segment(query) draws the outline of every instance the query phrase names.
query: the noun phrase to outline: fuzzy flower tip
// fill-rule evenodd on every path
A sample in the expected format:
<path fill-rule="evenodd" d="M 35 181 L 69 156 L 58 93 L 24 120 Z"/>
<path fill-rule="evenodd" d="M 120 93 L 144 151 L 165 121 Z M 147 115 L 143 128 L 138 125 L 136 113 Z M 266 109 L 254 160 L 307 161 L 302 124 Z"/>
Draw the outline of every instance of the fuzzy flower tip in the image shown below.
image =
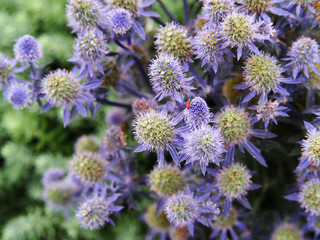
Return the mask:
<path fill-rule="evenodd" d="M 204 0 L 203 3 L 203 19 L 210 21 L 214 21 L 217 22 L 224 18 L 228 14 L 232 12 L 234 10 L 235 6 L 234 1 L 230 0 Z"/>
<path fill-rule="evenodd" d="M 171 23 L 167 24 L 163 27 L 161 27 L 155 37 L 156 37 L 155 45 L 158 52 L 165 52 L 174 56 L 185 62 L 189 60 L 191 56 L 192 52 L 191 38 L 188 37 L 187 30 L 182 26 L 178 24 L 174 23 Z"/>
<path fill-rule="evenodd" d="M 28 64 L 35 63 L 35 61 L 41 58 L 42 58 L 42 45 L 33 37 L 29 35 L 24 35 L 17 40 L 14 46 L 14 51 L 15 59 L 20 62 L 23 63 L 27 62 Z"/>
<path fill-rule="evenodd" d="M 144 98 L 139 98 L 141 99 L 136 99 L 132 104 L 132 110 L 135 116 L 136 116 L 143 112 L 151 110 L 151 109 L 156 110 L 158 109 L 158 106 L 156 102 L 152 100 Z"/>
<path fill-rule="evenodd" d="M 14 70 L 14 65 L 15 65 L 14 61 L 4 54 L 0 52 L 0 90 L 4 87 L 13 76 Z"/>
<path fill-rule="evenodd" d="M 127 10 L 123 8 L 115 8 L 117 9 L 113 9 L 108 13 L 108 17 L 107 19 L 109 24 L 108 25 L 109 28 L 112 34 L 119 35 L 123 35 L 127 33 L 131 28 L 133 24 L 132 14 Z"/>
<path fill-rule="evenodd" d="M 100 144 L 97 138 L 93 136 L 84 135 L 79 138 L 78 139 L 75 144 L 75 153 L 78 154 L 82 153 L 87 151 L 92 152 L 98 153 L 100 148 Z"/>
<path fill-rule="evenodd" d="M 196 128 L 200 127 L 204 124 L 207 124 L 212 121 L 212 114 L 211 114 L 208 106 L 204 99 L 203 99 L 199 97 L 196 97 L 189 102 L 188 101 L 188 105 L 185 111 L 185 119 L 190 128 Z"/>
<path fill-rule="evenodd" d="M 16 109 L 22 109 L 26 107 L 30 104 L 32 99 L 32 94 L 33 96 L 31 89 L 26 84 L 20 83 L 13 83 L 6 89 L 5 93 L 5 97 L 8 102 Z"/>
<path fill-rule="evenodd" d="M 186 134 L 185 139 L 185 143 L 183 147 L 182 153 L 183 155 L 182 160 L 186 159 L 188 161 L 185 163 L 191 163 L 194 165 L 200 165 L 202 173 L 205 174 L 207 166 L 212 162 L 220 166 L 219 161 L 220 163 L 222 157 L 222 153 L 225 152 L 223 138 L 220 133 L 220 129 L 214 129 L 208 125 L 203 125 L 199 128 L 197 128 L 190 132 Z"/>
<path fill-rule="evenodd" d="M 99 154 L 91 152 L 86 151 L 79 154 L 74 155 L 71 161 L 71 168 L 77 177 L 84 182 L 91 184 L 97 183 L 102 181 L 104 179 L 105 175 L 105 168 L 106 164 Z"/>
<path fill-rule="evenodd" d="M 320 131 L 316 128 L 311 125 L 312 124 L 305 123 L 306 126 L 311 126 L 307 128 L 308 131 L 305 139 L 301 142 L 302 148 L 302 155 L 304 159 L 309 163 L 307 164 L 312 164 L 316 166 L 320 166 Z"/>
<path fill-rule="evenodd" d="M 110 154 L 114 154 L 126 146 L 126 137 L 124 133 L 120 127 L 118 126 L 112 126 L 106 130 L 103 140 L 103 148 L 106 152 Z"/>
<path fill-rule="evenodd" d="M 132 14 L 135 16 L 137 15 L 139 8 L 140 2 L 142 1 L 138 0 L 106 0 L 107 3 L 113 8 L 123 8 L 128 10 Z"/>
<path fill-rule="evenodd" d="M 183 189 L 185 184 L 181 170 L 179 169 L 175 166 L 170 165 L 166 165 L 160 170 L 157 168 L 153 169 L 149 175 L 149 182 L 151 189 L 152 190 L 156 192 L 159 196 L 169 196 Z"/>
<path fill-rule="evenodd" d="M 320 59 L 319 58 L 320 51 L 319 49 L 319 45 L 315 40 L 308 37 L 301 37 L 293 43 L 289 51 L 288 52 L 288 58 L 283 59 L 290 61 L 287 65 L 287 66 L 291 66 L 292 70 L 292 74 L 295 79 L 298 76 L 299 72 L 303 70 L 304 75 L 308 78 L 309 78 L 309 73 L 308 69 L 310 68 L 312 71 L 318 75 L 320 75 L 319 71 L 315 68 L 315 63 L 319 63 Z"/>
<path fill-rule="evenodd" d="M 300 203 L 301 207 L 305 209 L 305 211 L 311 214 L 316 216 L 320 216 L 320 180 L 316 179 L 312 179 L 302 185 L 299 193 L 298 194 L 298 202 Z"/>
<path fill-rule="evenodd" d="M 161 100 L 166 97 L 173 96 L 177 101 L 182 102 L 183 100 L 183 93 L 187 93 L 194 88 L 190 86 L 190 82 L 193 78 L 188 78 L 183 67 L 177 58 L 171 55 L 164 53 L 160 53 L 157 58 L 153 59 L 149 68 L 149 74 L 151 83 L 154 90 L 157 94 L 155 98 Z"/>
<path fill-rule="evenodd" d="M 303 240 L 303 234 L 301 230 L 297 228 L 297 226 L 293 224 L 289 223 L 282 223 L 276 228 L 272 234 L 271 239 L 272 240 L 286 240 L 290 239 L 295 240 Z"/>

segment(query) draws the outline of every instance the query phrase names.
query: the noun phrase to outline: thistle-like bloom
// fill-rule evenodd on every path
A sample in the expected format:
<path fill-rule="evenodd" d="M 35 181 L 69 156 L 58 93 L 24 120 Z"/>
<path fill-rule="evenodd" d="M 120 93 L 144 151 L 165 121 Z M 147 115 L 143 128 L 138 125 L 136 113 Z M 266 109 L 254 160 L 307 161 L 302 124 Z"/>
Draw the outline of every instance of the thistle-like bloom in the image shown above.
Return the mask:
<path fill-rule="evenodd" d="M 0 53 L 0 90 L 7 84 L 9 80 L 13 78 L 14 74 L 14 69 L 15 63 L 13 59 L 11 59 L 7 56 L 1 52 Z"/>
<path fill-rule="evenodd" d="M 320 62 L 320 55 L 319 45 L 315 40 L 308 37 L 300 37 L 299 39 L 294 42 L 293 43 L 290 49 L 287 54 L 288 58 L 283 59 L 290 61 L 290 62 L 286 65 L 291 67 L 292 69 L 292 74 L 294 78 L 296 78 L 299 72 L 303 70 L 304 75 L 308 78 L 309 78 L 309 71 L 307 70 L 311 69 L 315 74 L 320 75 L 319 71 L 316 69 L 315 64 Z"/>
<path fill-rule="evenodd" d="M 163 167 L 164 159 L 164 150 L 168 150 L 170 153 L 175 163 L 178 165 L 180 164 L 179 157 L 177 152 L 173 145 L 175 143 L 177 135 L 177 131 L 174 126 L 177 125 L 180 119 L 173 119 L 164 112 L 163 111 L 159 112 L 158 111 L 150 110 L 151 111 L 141 113 L 135 120 L 133 124 L 135 137 L 138 141 L 140 145 L 134 152 L 139 152 L 147 150 L 157 152 L 159 168 Z"/>
<path fill-rule="evenodd" d="M 95 185 L 94 188 L 93 196 L 86 199 L 82 202 L 76 212 L 76 216 L 82 228 L 87 229 L 93 230 L 103 226 L 108 222 L 114 225 L 114 224 L 110 217 L 113 213 L 117 213 L 124 208 L 121 206 L 115 205 L 115 201 L 119 198 L 120 194 L 115 193 L 109 197 L 106 196 L 106 192 L 107 186 L 101 183 L 101 186 Z"/>
<path fill-rule="evenodd" d="M 282 75 L 283 69 L 279 65 L 276 58 L 269 55 L 265 53 L 260 53 L 255 55 L 251 55 L 246 61 L 243 74 L 245 83 L 241 84 L 236 87 L 238 89 L 250 88 L 250 93 L 244 98 L 243 102 L 247 102 L 257 95 L 260 95 L 259 104 L 261 107 L 266 103 L 268 99 L 268 94 L 272 91 L 284 95 L 290 95 L 285 89 L 280 86 L 281 83 L 295 83 L 295 81 L 290 81 L 290 79 L 285 79 Z"/>
<path fill-rule="evenodd" d="M 215 215 L 221 213 L 217 207 L 214 203 L 210 204 L 205 204 L 210 194 L 206 194 L 200 197 L 195 197 L 188 187 L 186 192 L 179 191 L 179 192 L 171 196 L 167 199 L 164 207 L 166 215 L 168 219 L 175 227 L 180 226 L 187 226 L 192 237 L 193 236 L 194 230 L 194 223 L 197 221 L 207 226 L 211 226 L 213 221 L 215 220 Z M 211 215 L 208 220 L 206 214 Z"/>
<path fill-rule="evenodd" d="M 226 15 L 230 13 L 234 10 L 235 6 L 234 1 L 232 0 L 204 0 L 203 3 L 203 13 L 202 18 L 211 22 L 218 22 L 223 19 Z"/>
<path fill-rule="evenodd" d="M 217 164 L 219 166 L 222 159 L 222 153 L 225 152 L 223 139 L 220 133 L 220 129 L 214 129 L 208 125 L 203 125 L 199 128 L 197 128 L 185 134 L 184 140 L 185 142 L 182 151 L 180 152 L 182 155 L 182 160 L 186 160 L 186 164 L 191 163 L 194 165 L 200 165 L 201 169 L 201 173 L 202 172 L 204 176 L 207 168 L 210 162 Z"/>
<path fill-rule="evenodd" d="M 194 128 L 198 128 L 210 122 L 212 122 L 212 115 L 206 102 L 200 97 L 196 97 L 189 102 L 186 104 L 188 105 L 185 111 L 185 119 L 189 127 L 193 129 Z"/>
<path fill-rule="evenodd" d="M 159 99 L 159 101 L 166 97 L 173 96 L 176 101 L 183 102 L 183 94 L 187 94 L 187 93 L 194 88 L 190 86 L 190 82 L 193 78 L 188 78 L 183 67 L 177 58 L 171 55 L 165 53 L 161 53 L 154 59 L 153 59 L 149 67 L 149 71 L 150 81 L 153 88 L 157 95 L 154 97 Z"/>
<path fill-rule="evenodd" d="M 158 109 L 158 106 L 156 102 L 152 100 L 144 98 L 139 98 L 141 99 L 136 99 L 132 104 L 132 111 L 135 116 L 138 116 L 140 113 L 151 110 L 151 109 L 156 110 Z"/>
<path fill-rule="evenodd" d="M 84 135 L 77 139 L 77 140 L 74 147 L 75 151 L 75 154 L 79 154 L 87 151 L 95 153 L 98 153 L 100 149 L 100 145 L 99 140 L 94 136 Z"/>
<path fill-rule="evenodd" d="M 158 168 L 154 168 L 151 172 L 148 177 L 149 183 L 151 190 L 155 192 L 160 196 L 168 196 L 172 195 L 180 190 L 183 190 L 185 185 L 184 178 L 184 177 L 181 170 L 175 166 L 171 165 L 164 165 L 160 171 Z"/>
<path fill-rule="evenodd" d="M 248 47 L 251 51 L 257 54 L 259 53 L 258 48 L 253 44 L 257 40 L 262 40 L 267 38 L 267 37 L 257 33 L 259 25 L 255 21 L 255 16 L 246 15 L 246 14 L 238 12 L 233 12 L 228 14 L 224 20 L 221 24 L 222 38 L 223 43 L 224 41 L 223 47 L 237 47 L 237 57 L 238 61 L 241 58 L 243 49 Z"/>
<path fill-rule="evenodd" d="M 302 185 L 298 194 L 297 199 L 303 209 L 307 212 L 311 214 L 311 215 L 320 216 L 320 180 L 318 179 L 313 179 L 308 181 Z"/>
<path fill-rule="evenodd" d="M 191 39 L 188 35 L 186 28 L 176 23 L 168 23 L 160 28 L 155 36 L 156 39 L 155 43 L 156 47 L 158 53 L 163 52 L 170 54 L 178 58 L 184 62 L 191 61 L 192 50 Z"/>
<path fill-rule="evenodd" d="M 221 39 L 220 32 L 217 28 L 208 27 L 204 27 L 198 32 L 197 33 L 192 42 L 193 48 L 197 59 L 201 59 L 202 63 L 202 67 L 205 65 L 217 72 L 218 68 L 218 64 L 224 61 L 223 54 L 224 54 L 224 50 L 222 48 L 222 43 Z"/>
<path fill-rule="evenodd" d="M 36 62 L 36 60 L 41 59 L 43 55 L 42 50 L 42 45 L 33 37 L 29 35 L 24 35 L 17 40 L 14 46 L 14 52 L 15 58 L 18 62 L 32 64 Z"/>
<path fill-rule="evenodd" d="M 91 30 L 92 31 L 86 31 L 82 34 L 77 37 L 73 46 L 74 50 L 74 55 L 69 61 L 79 64 L 81 68 L 80 70 L 81 76 L 88 72 L 90 76 L 94 76 L 94 71 L 96 70 L 103 74 L 104 72 L 102 63 L 103 63 L 105 57 L 108 52 L 108 46 L 105 40 L 97 35 L 95 31 Z"/>
<path fill-rule="evenodd" d="M 103 142 L 103 149 L 109 154 L 113 155 L 120 151 L 120 150 L 126 146 L 126 137 L 124 133 L 120 127 L 118 126 L 111 126 L 111 127 L 107 129 L 104 135 Z"/>
<path fill-rule="evenodd" d="M 105 172 L 106 162 L 102 159 L 100 155 L 96 153 L 86 151 L 88 152 L 84 152 L 74 155 L 70 163 L 73 173 L 82 181 L 89 184 L 93 184 L 101 182 L 105 179 Z"/>
<path fill-rule="evenodd" d="M 15 83 L 10 84 L 8 88 L 5 91 L 5 99 L 16 109 L 22 109 L 28 106 L 31 102 L 33 94 L 30 88 L 27 84 L 17 82 L 13 82 Z"/>
<path fill-rule="evenodd" d="M 261 17 L 265 19 L 270 19 L 268 15 L 267 16 L 267 12 L 271 12 L 272 14 L 286 16 L 291 14 L 287 11 L 281 8 L 277 7 L 276 3 L 280 3 L 284 0 L 239 0 L 238 3 L 241 4 L 242 9 L 249 11 L 250 14 L 260 14 Z"/>
<path fill-rule="evenodd" d="M 129 11 L 123 8 L 117 8 L 109 11 L 107 17 L 108 25 L 110 33 L 111 31 L 112 37 L 116 35 L 123 35 L 127 33 L 131 28 L 133 24 L 133 20 L 132 15 Z"/>
<path fill-rule="evenodd" d="M 54 167 L 55 168 L 50 168 L 46 170 L 43 174 L 42 179 L 41 181 L 44 187 L 46 187 L 50 185 L 50 184 L 54 182 L 61 181 L 63 177 L 64 177 L 66 173 L 62 168 Z"/>
<path fill-rule="evenodd" d="M 272 234 L 271 239 L 272 240 L 283 240 L 287 239 L 298 240 L 303 240 L 303 233 L 296 225 L 289 223 L 284 222 L 278 226 L 277 227 Z"/>

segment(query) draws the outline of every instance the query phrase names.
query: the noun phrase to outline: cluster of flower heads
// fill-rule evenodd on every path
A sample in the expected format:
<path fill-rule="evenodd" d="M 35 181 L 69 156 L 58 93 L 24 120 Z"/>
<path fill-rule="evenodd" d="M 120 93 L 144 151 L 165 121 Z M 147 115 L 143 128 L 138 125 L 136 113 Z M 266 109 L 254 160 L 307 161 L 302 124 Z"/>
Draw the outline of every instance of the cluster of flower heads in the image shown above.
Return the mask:
<path fill-rule="evenodd" d="M 43 53 L 41 43 L 30 35 L 21 36 L 13 47 L 14 60 L 0 52 L 0 88 L 6 101 L 19 110 L 37 103 L 43 113 L 53 107 L 63 108 L 63 123 L 65 127 L 79 115 L 95 115 L 103 105 L 118 107 L 109 112 L 106 117 L 107 128 L 102 138 L 84 135 L 77 140 L 68 170 L 56 168 L 50 169 L 43 175 L 43 197 L 47 204 L 59 210 L 76 205 L 76 216 L 82 228 L 93 230 L 113 222 L 113 215 L 118 216 L 123 207 L 139 209 L 136 196 L 146 196 L 154 201 L 145 211 L 142 217 L 150 231 L 146 239 L 151 239 L 158 234 L 164 239 L 188 239 L 206 235 L 214 239 L 257 239 L 244 222 L 252 205 L 246 197 L 249 191 L 258 189 L 251 166 L 266 167 L 271 160 L 263 146 L 277 136 L 269 131 L 271 123 L 278 124 L 291 114 L 300 121 L 304 120 L 301 110 L 301 104 L 295 104 L 294 100 L 301 100 L 301 92 L 307 92 L 306 110 L 319 116 L 319 107 L 313 106 L 319 97 L 320 81 L 320 47 L 316 36 L 319 31 L 320 12 L 319 1 L 245 0 L 194 0 L 200 12 L 189 10 L 188 1 L 184 1 L 185 25 L 178 21 L 161 0 L 157 1 L 171 22 L 165 23 L 153 9 L 153 0 L 69 0 L 66 6 L 66 13 L 69 24 L 76 36 L 73 47 L 74 52 L 70 62 L 74 63 L 72 70 L 62 69 L 53 70 L 44 75 Z M 299 202 L 307 223 L 303 231 L 297 225 L 287 222 L 280 224 L 265 239 L 302 239 L 305 232 L 314 232 L 317 239 L 320 234 L 320 181 L 318 168 L 320 164 L 320 132 L 318 119 L 313 124 L 305 122 L 307 133 L 301 144 L 301 158 L 297 170 L 299 186 L 285 198 Z M 154 167 L 147 176 L 139 176 L 136 170 L 136 159 L 143 155 Z M 252 159 L 261 164 L 256 166 Z M 190 16 L 193 11 L 198 16 Z"/>

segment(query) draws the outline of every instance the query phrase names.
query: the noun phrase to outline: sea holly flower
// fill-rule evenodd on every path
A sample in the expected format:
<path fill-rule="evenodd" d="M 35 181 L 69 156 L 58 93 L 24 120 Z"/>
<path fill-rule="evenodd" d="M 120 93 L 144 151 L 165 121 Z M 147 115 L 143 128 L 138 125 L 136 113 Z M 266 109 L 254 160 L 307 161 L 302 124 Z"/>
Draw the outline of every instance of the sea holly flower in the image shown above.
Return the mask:
<path fill-rule="evenodd" d="M 281 240 L 288 239 L 299 240 L 303 240 L 303 232 L 294 224 L 284 222 L 278 226 L 277 227 L 273 232 L 271 238 L 271 240 Z"/>
<path fill-rule="evenodd" d="M 32 64 L 36 64 L 36 61 L 42 58 L 43 54 L 42 49 L 42 45 L 33 37 L 29 35 L 24 35 L 17 40 L 14 46 L 14 52 L 15 58 L 18 62 L 23 63 L 27 63 L 28 65 Z"/>
<path fill-rule="evenodd" d="M 202 172 L 204 176 L 207 168 L 210 162 L 217 164 L 219 166 L 222 159 L 222 155 L 225 151 L 223 138 L 220 133 L 220 129 L 214 129 L 208 125 L 202 125 L 202 126 L 191 131 L 192 132 L 185 133 L 184 138 L 184 144 L 180 153 L 182 155 L 181 160 L 186 160 L 187 165 L 189 162 L 195 166 L 200 165 L 201 169 L 201 173 Z"/>
<path fill-rule="evenodd" d="M 190 84 L 192 77 L 187 77 L 186 73 L 182 65 L 177 58 L 171 55 L 164 53 L 160 53 L 156 58 L 152 60 L 149 69 L 150 82 L 156 94 L 155 99 L 156 97 L 159 101 L 166 97 L 173 96 L 174 99 L 180 102 L 184 102 L 183 101 L 184 94 L 188 94 L 190 90 L 194 89 Z"/>
<path fill-rule="evenodd" d="M 107 17 L 108 24 L 108 28 L 111 33 L 111 37 L 125 35 L 131 28 L 133 24 L 133 20 L 132 15 L 129 11 L 123 8 L 116 8 L 109 11 Z"/>
<path fill-rule="evenodd" d="M 233 0 L 203 0 L 203 13 L 201 17 L 204 19 L 213 23 L 221 21 L 226 15 L 230 13 L 235 9 L 235 5 Z"/>
<path fill-rule="evenodd" d="M 4 94 L 5 99 L 16 109 L 19 110 L 23 109 L 29 105 L 31 104 L 33 93 L 30 87 L 27 83 L 25 83 L 14 81 L 5 89 Z"/>
<path fill-rule="evenodd" d="M 147 150 L 156 152 L 157 154 L 159 168 L 163 167 L 164 159 L 164 150 L 168 150 L 170 153 L 174 161 L 178 165 L 180 165 L 179 157 L 177 152 L 173 144 L 178 141 L 177 137 L 178 131 L 175 127 L 181 119 L 179 118 L 172 119 L 168 114 L 162 111 L 161 112 L 152 110 L 142 113 L 138 115 L 133 123 L 135 137 L 138 141 L 140 145 L 134 152 L 139 152 Z"/>
<path fill-rule="evenodd" d="M 124 208 L 115 204 L 115 202 L 121 195 L 117 193 L 113 193 L 111 196 L 107 196 L 107 185 L 103 184 L 97 185 L 97 183 L 94 187 L 93 194 L 92 196 L 88 197 L 81 203 L 76 212 L 76 216 L 82 228 L 85 229 L 95 230 L 102 226 L 106 223 L 114 224 L 110 216 L 111 215 L 118 212 Z"/>
<path fill-rule="evenodd" d="M 106 130 L 105 134 L 104 134 L 102 147 L 105 152 L 106 150 L 106 153 L 111 155 L 115 155 L 119 156 L 120 151 L 126 146 L 126 137 L 122 129 L 118 126 L 112 126 Z"/>
<path fill-rule="evenodd" d="M 6 55 L 1 52 L 0 53 L 0 90 L 4 88 L 8 83 L 8 82 L 14 78 L 14 74 L 15 70 L 14 71 L 15 64 L 16 64 L 14 59 L 11 59 Z"/>
<path fill-rule="evenodd" d="M 205 100 L 200 97 L 195 97 L 190 102 L 190 99 L 187 103 L 187 107 L 184 111 L 185 115 L 185 120 L 188 126 L 192 129 L 201 127 L 201 126 L 210 123 L 208 122 L 212 122 L 213 116 L 210 112 L 209 108 Z"/>
<path fill-rule="evenodd" d="M 75 154 L 79 154 L 87 151 L 95 153 L 98 153 L 100 149 L 100 144 L 98 139 L 94 136 L 86 135 L 84 135 L 77 139 L 77 140 L 75 144 L 74 149 Z"/>
<path fill-rule="evenodd" d="M 50 184 L 54 182 L 58 182 L 62 180 L 66 173 L 62 168 L 54 167 L 46 170 L 43 174 L 42 179 L 41 181 L 43 186 L 46 187 L 50 185 Z"/>
<path fill-rule="evenodd" d="M 132 104 L 132 110 L 134 115 L 137 116 L 141 113 L 147 111 L 152 110 L 150 109 L 157 110 L 158 110 L 158 106 L 156 102 L 153 100 L 148 99 L 144 98 L 138 98 L 140 99 L 136 99 Z"/>
<path fill-rule="evenodd" d="M 315 74 L 320 75 L 319 71 L 316 69 L 315 65 L 316 63 L 320 63 L 320 55 L 319 45 L 315 40 L 308 37 L 300 37 L 299 39 L 294 42 L 293 43 L 287 54 L 289 56 L 283 60 L 291 61 L 285 66 L 291 67 L 292 71 L 292 76 L 296 79 L 300 71 L 303 71 L 304 75 L 308 78 L 309 78 L 309 71 L 307 70 L 311 69 Z"/>

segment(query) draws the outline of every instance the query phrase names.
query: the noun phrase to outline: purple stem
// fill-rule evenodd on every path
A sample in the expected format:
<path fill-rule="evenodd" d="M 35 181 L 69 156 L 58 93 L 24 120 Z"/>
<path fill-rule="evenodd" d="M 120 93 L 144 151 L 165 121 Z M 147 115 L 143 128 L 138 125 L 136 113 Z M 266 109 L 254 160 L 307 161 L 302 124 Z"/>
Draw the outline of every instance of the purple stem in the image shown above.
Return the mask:
<path fill-rule="evenodd" d="M 189 25 L 189 21 L 188 8 L 187 1 L 185 0 L 183 0 L 184 12 L 185 20 L 185 24 L 186 26 Z"/>

